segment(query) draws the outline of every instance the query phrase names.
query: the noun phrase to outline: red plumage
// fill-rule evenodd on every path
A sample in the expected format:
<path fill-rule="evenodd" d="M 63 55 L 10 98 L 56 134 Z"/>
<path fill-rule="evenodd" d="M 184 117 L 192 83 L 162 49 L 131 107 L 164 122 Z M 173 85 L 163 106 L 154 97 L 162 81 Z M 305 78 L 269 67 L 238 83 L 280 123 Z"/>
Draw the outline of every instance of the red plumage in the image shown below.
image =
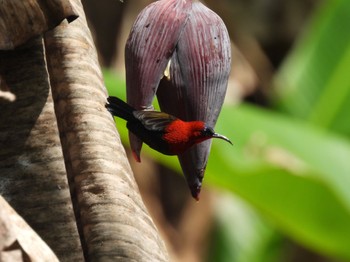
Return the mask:
<path fill-rule="evenodd" d="M 121 117 L 127 121 L 127 128 L 144 142 L 152 148 L 166 155 L 178 155 L 184 152 L 189 148 L 196 144 L 211 138 L 220 138 L 232 144 L 230 140 L 227 138 L 214 132 L 214 130 L 201 121 L 194 121 L 186 122 L 164 112 L 136 110 L 123 101 L 116 97 L 109 97 L 106 106 L 107 109 L 115 116 Z M 136 160 L 139 161 L 139 160 L 136 156 Z"/>

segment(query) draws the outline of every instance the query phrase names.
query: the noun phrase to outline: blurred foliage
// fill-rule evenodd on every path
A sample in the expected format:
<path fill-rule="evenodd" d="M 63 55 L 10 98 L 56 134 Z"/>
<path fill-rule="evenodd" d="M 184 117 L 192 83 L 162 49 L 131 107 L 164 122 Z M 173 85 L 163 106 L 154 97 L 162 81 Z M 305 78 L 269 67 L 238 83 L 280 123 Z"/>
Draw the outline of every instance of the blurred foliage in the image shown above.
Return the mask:
<path fill-rule="evenodd" d="M 227 194 L 221 197 L 215 206 L 217 219 L 213 230 L 212 239 L 212 248 L 206 261 L 216 261 L 229 262 L 233 261 L 240 262 L 244 262 L 279 261 L 282 256 L 280 245 L 282 237 L 278 234 L 266 223 L 264 223 L 254 210 L 250 208 L 241 200 Z"/>
<path fill-rule="evenodd" d="M 347 28 L 350 20 L 350 5 L 349 1 L 343 0 L 333 0 L 331 1 L 325 1 L 324 5 L 318 10 L 308 28 L 304 31 L 304 35 L 300 38 L 296 46 L 288 57 L 276 78 L 276 82 L 278 94 L 276 101 L 278 108 L 292 115 L 305 120 L 313 124 L 350 137 L 350 121 L 347 121 L 350 105 L 350 79 L 349 75 L 350 61 L 350 35 Z"/>
<path fill-rule="evenodd" d="M 253 207 L 282 232 L 306 247 L 333 258 L 350 261 L 349 241 L 350 237 L 350 161 L 350 75 L 348 71 L 350 67 L 350 35 L 347 28 L 350 17 L 350 0 L 333 0 L 324 2 L 317 11 L 276 75 L 275 88 L 276 94 L 273 98 L 274 107 L 268 110 L 244 103 L 238 106 L 224 106 L 215 130 L 226 135 L 234 141 L 234 148 L 220 141 L 214 141 L 205 179 L 205 186 L 212 185 L 235 194 Z M 213 236 L 215 241 L 208 261 L 277 261 L 281 254 L 275 249 L 279 241 L 272 226 L 268 225 L 241 201 L 230 201 L 217 205 L 218 226 Z M 105 72 L 105 80 L 111 94 L 125 99 L 125 86 L 122 80 L 109 72 Z M 180 171 L 177 158 L 164 156 L 144 146 L 143 153 L 147 153 L 173 169 Z M 123 141 L 127 143 L 127 132 L 122 121 L 118 120 L 117 125 Z"/>

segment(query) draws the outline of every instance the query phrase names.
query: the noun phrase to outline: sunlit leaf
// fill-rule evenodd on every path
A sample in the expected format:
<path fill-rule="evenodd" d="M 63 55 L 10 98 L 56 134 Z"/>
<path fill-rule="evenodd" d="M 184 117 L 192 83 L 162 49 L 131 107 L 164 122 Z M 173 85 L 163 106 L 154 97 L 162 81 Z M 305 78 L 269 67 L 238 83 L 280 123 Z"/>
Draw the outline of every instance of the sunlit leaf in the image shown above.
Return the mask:
<path fill-rule="evenodd" d="M 204 183 L 208 183 L 228 189 L 242 197 L 271 219 L 283 231 L 299 242 L 321 252 L 344 258 L 350 259 L 350 253 L 347 242 L 350 236 L 350 196 L 347 189 L 350 182 L 348 174 L 350 167 L 350 144 L 343 140 L 300 122 L 295 121 L 274 113 L 246 105 L 235 108 L 224 108 L 217 126 L 219 132 L 232 136 L 237 145 L 233 149 L 214 141 Z M 276 157 L 271 157 L 271 149 L 276 151 Z"/>
<path fill-rule="evenodd" d="M 293 50 L 289 55 L 276 78 L 276 82 L 278 94 L 276 101 L 280 108 L 296 116 L 307 120 L 319 126 L 333 130 L 343 134 L 350 135 L 350 121 L 347 121 L 350 110 L 350 79 L 349 75 L 350 61 L 350 34 L 347 26 L 350 20 L 350 1 L 346 0 L 334 0 L 330 1 L 324 1 L 320 8 L 305 31 L 303 35 L 295 46 Z"/>

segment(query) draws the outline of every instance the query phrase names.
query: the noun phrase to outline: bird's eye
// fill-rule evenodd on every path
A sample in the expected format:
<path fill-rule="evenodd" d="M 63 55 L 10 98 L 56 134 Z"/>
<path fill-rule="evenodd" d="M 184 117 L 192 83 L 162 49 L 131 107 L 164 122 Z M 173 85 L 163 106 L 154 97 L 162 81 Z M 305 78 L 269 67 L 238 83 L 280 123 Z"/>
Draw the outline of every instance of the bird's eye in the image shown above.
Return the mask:
<path fill-rule="evenodd" d="M 205 136 L 209 136 L 210 137 L 215 133 L 213 129 L 210 127 L 205 127 L 203 131 L 202 132 L 203 135 Z"/>

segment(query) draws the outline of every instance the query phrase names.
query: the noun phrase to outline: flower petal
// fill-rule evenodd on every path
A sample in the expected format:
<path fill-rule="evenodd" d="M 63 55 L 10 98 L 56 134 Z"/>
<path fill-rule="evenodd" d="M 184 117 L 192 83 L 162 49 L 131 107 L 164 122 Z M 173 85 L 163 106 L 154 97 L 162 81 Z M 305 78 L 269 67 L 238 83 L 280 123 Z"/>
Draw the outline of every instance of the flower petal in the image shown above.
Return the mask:
<path fill-rule="evenodd" d="M 161 0 L 148 5 L 138 16 L 133 26 L 126 44 L 125 49 L 126 80 L 127 92 L 127 102 L 136 109 L 152 109 L 152 102 L 165 69 L 169 60 L 172 55 L 181 33 L 184 27 L 190 11 L 192 1 L 186 0 Z M 140 159 L 140 153 L 142 142 L 134 135 L 130 133 L 130 144 L 136 159 Z"/>
<path fill-rule="evenodd" d="M 162 81 L 157 94 L 161 109 L 182 119 L 187 121 L 198 120 L 204 121 L 209 126 L 214 128 L 216 122 L 222 106 L 226 92 L 229 74 L 231 69 L 231 50 L 230 39 L 226 28 L 223 22 L 219 16 L 199 2 L 192 3 L 192 11 L 185 28 L 179 39 L 176 49 L 171 59 L 170 74 L 171 88 L 166 79 Z M 211 142 L 207 141 L 190 148 L 185 154 L 179 156 L 180 163 L 187 180 L 192 193 L 193 197 L 198 198 L 204 173 L 209 155 Z"/>

